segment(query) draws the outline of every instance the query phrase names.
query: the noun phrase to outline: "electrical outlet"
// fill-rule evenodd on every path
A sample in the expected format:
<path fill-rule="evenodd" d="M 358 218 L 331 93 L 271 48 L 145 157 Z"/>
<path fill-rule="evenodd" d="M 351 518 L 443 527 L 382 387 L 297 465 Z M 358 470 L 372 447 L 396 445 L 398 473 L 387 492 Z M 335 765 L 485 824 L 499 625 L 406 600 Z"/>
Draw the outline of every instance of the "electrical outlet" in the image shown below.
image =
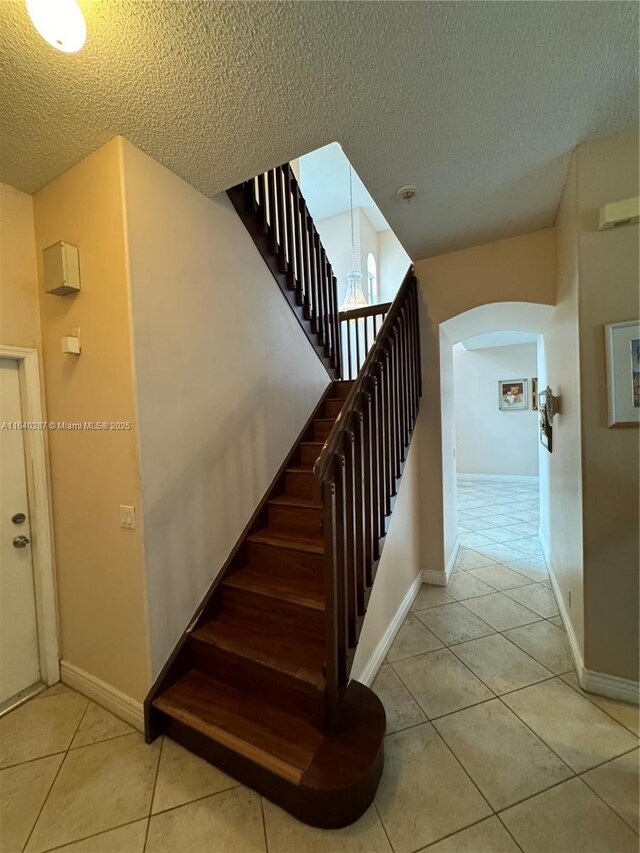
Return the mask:
<path fill-rule="evenodd" d="M 120 527 L 128 529 L 135 529 L 136 525 L 135 512 L 135 507 L 131 506 L 120 505 Z"/>
<path fill-rule="evenodd" d="M 571 590 L 569 589 L 567 589 L 566 593 L 567 603 L 569 608 L 571 608 Z"/>

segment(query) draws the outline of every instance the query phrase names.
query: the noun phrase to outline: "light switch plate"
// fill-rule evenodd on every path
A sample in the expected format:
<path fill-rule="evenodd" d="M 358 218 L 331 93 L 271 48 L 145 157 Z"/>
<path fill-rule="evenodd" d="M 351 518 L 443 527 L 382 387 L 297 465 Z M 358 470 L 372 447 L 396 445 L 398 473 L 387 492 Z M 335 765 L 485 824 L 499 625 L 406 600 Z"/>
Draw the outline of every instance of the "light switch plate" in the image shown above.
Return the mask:
<path fill-rule="evenodd" d="M 131 529 L 135 529 L 136 524 L 135 515 L 135 507 L 132 506 L 120 505 L 120 524 L 122 528 Z"/>

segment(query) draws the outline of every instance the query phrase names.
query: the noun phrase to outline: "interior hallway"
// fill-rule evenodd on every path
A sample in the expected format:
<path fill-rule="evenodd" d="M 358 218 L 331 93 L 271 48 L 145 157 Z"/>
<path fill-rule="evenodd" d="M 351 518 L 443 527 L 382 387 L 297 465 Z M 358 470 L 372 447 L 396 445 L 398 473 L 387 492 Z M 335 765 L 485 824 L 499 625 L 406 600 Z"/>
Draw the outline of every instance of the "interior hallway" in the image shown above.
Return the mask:
<path fill-rule="evenodd" d="M 459 498 L 462 547 L 448 588 L 423 585 L 373 685 L 387 708 L 386 768 L 374 805 L 356 824 L 343 830 L 327 832 L 305 826 L 263 798 L 164 737 L 147 747 L 139 733 L 64 685 L 57 685 L 0 720 L 0 822 L 3 853 L 40 853 L 54 849 L 77 853 L 266 853 L 405 853 L 427 849 L 432 853 L 570 853 L 623 853 L 638 850 L 638 708 L 584 693 L 579 689 L 545 565 L 536 545 L 537 486 L 461 480 Z"/>

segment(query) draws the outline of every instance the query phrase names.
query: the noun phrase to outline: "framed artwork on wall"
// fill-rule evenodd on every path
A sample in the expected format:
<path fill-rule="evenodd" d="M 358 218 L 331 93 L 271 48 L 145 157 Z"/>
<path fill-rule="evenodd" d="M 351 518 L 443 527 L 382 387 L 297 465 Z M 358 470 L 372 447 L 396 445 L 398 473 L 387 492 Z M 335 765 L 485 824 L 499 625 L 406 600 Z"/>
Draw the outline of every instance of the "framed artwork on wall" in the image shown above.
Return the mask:
<path fill-rule="evenodd" d="M 499 388 L 499 410 L 504 411 L 509 411 L 526 410 L 528 406 L 527 390 L 528 380 L 524 379 L 518 379 L 514 380 L 501 380 L 498 382 Z"/>
<path fill-rule="evenodd" d="M 636 320 L 605 325 L 605 340 L 608 408 L 608 426 L 631 426 L 640 424 L 640 321 Z"/>
<path fill-rule="evenodd" d="M 532 381 L 532 394 L 531 392 L 532 400 L 532 410 L 537 411 L 538 409 L 538 381 L 537 377 L 533 377 L 531 381 Z"/>

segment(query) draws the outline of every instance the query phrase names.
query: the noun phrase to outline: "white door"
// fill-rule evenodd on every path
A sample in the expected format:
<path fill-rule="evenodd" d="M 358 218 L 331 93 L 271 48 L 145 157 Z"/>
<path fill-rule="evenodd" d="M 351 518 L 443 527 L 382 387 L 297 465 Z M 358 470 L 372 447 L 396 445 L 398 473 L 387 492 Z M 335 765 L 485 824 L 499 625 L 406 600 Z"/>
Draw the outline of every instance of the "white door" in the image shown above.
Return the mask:
<path fill-rule="evenodd" d="M 8 428 L 9 424 L 23 422 L 20 391 L 19 363 L 16 359 L 0 358 L 0 704 L 40 680 L 40 672 L 28 499 L 25 460 L 24 432 Z"/>

